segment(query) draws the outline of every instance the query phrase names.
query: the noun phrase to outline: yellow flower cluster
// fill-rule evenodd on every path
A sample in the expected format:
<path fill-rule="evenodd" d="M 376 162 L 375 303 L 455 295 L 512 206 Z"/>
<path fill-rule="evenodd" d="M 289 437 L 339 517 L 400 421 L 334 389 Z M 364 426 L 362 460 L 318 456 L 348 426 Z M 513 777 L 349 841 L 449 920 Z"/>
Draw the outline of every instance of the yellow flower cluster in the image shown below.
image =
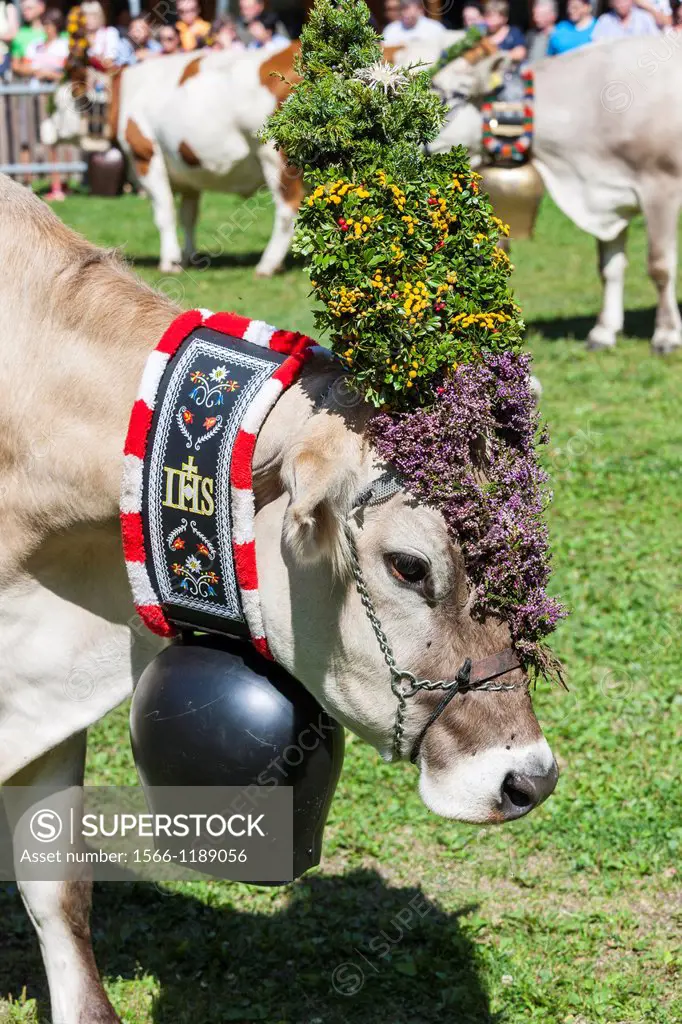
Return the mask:
<path fill-rule="evenodd" d="M 427 286 L 423 281 L 418 281 L 413 285 L 409 282 L 405 282 L 401 289 L 403 293 L 403 308 L 410 324 L 415 325 L 418 318 L 422 318 L 429 305 L 429 298 Z"/>
<path fill-rule="evenodd" d="M 348 229 L 352 229 L 356 238 L 358 238 L 368 231 L 372 224 L 379 222 L 383 219 L 383 215 L 379 214 L 373 218 L 367 215 L 356 221 L 349 217 L 346 222 Z"/>
<path fill-rule="evenodd" d="M 348 194 L 355 193 L 358 197 L 363 199 L 370 197 L 370 192 L 366 189 L 364 185 L 356 185 L 350 182 L 344 182 L 341 178 L 337 181 L 317 186 L 312 194 L 307 201 L 308 206 L 312 206 L 318 201 L 323 200 L 324 205 L 340 205 Z"/>
<path fill-rule="evenodd" d="M 417 222 L 416 218 L 410 215 L 404 215 L 400 218 L 407 226 L 407 235 L 413 235 L 415 230 L 415 225 Z"/>
<path fill-rule="evenodd" d="M 491 218 L 492 223 L 496 226 L 500 233 L 506 237 L 508 237 L 510 233 L 510 226 L 504 222 L 498 217 L 493 215 Z"/>
<path fill-rule="evenodd" d="M 406 195 L 396 184 L 391 184 L 388 186 L 393 195 L 395 204 L 400 213 L 404 212 L 406 201 Z"/>
<path fill-rule="evenodd" d="M 401 261 L 404 257 L 404 252 L 400 246 L 397 242 L 391 242 L 391 248 L 393 255 L 392 262 L 397 263 Z"/>
<path fill-rule="evenodd" d="M 393 288 L 392 279 L 388 276 L 384 278 L 382 271 L 378 268 L 375 272 L 373 277 L 370 282 L 371 286 L 379 290 L 381 295 L 387 295 Z"/>
<path fill-rule="evenodd" d="M 462 328 L 467 328 L 473 325 L 478 325 L 490 330 L 495 329 L 496 325 L 509 321 L 512 318 L 507 314 L 499 312 L 483 312 L 479 313 L 461 313 L 456 315 L 451 321 L 453 325 Z"/>
<path fill-rule="evenodd" d="M 455 222 L 456 217 L 448 211 L 448 206 L 447 201 L 443 198 L 438 196 L 436 188 L 430 190 L 429 210 L 428 211 L 432 226 L 443 234 L 448 234 L 450 224 Z"/>
<path fill-rule="evenodd" d="M 334 316 L 338 318 L 344 315 L 355 313 L 359 302 L 365 297 L 362 289 L 358 288 L 347 289 L 345 285 L 333 293 L 336 297 L 329 300 L 327 304 L 330 311 Z"/>
<path fill-rule="evenodd" d="M 407 387 L 413 387 L 413 381 L 418 375 L 418 370 L 421 363 L 423 363 L 423 359 L 417 360 L 414 356 L 414 352 L 409 355 L 406 363 L 401 367 L 397 362 L 389 366 L 391 373 L 397 373 L 398 371 L 407 372 Z M 391 360 L 386 358 L 386 365 L 391 364 Z"/>
<path fill-rule="evenodd" d="M 503 263 L 509 266 L 511 262 L 509 257 L 507 253 L 499 247 L 495 247 L 492 254 L 492 259 L 495 264 Z"/>

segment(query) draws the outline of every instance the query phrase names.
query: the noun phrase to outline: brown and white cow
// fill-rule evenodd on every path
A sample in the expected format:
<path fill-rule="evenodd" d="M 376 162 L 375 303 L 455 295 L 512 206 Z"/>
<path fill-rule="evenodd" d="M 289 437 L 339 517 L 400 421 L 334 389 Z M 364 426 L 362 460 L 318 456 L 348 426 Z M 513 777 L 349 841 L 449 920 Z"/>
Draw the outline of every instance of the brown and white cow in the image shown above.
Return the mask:
<path fill-rule="evenodd" d="M 116 258 L 75 235 L 27 190 L 0 175 L 0 261 L 7 270 L 0 279 L 0 360 L 8 382 L 0 413 L 0 516 L 3 526 L 3 556 L 0 569 L 0 783 L 10 823 L 25 825 L 37 806 L 21 787 L 48 785 L 57 791 L 83 786 L 87 728 L 126 698 L 160 643 L 140 627 L 132 606 L 119 537 L 118 513 L 123 441 L 147 354 L 178 311 L 169 301 L 134 279 Z M 276 660 L 298 678 L 337 719 L 390 758 L 396 707 L 386 664 L 347 567 L 344 529 L 357 493 L 381 472 L 363 433 L 371 410 L 361 404 L 347 405 L 336 364 L 322 350 L 307 367 L 303 379 L 282 397 L 264 424 L 255 453 L 256 547 L 266 632 Z M 497 620 L 475 621 L 471 616 L 461 554 L 449 537 L 440 513 L 416 505 L 401 492 L 383 505 L 367 509 L 363 523 L 351 522 L 360 561 L 380 618 L 400 665 L 423 677 L 450 678 L 466 657 L 482 658 L 509 646 L 508 628 Z M 523 815 L 552 791 L 556 781 L 556 764 L 534 714 L 526 686 L 509 691 L 459 695 L 430 729 L 420 750 L 418 765 L 422 798 L 437 813 L 469 822 L 499 822 Z M 92 955 L 88 922 L 91 886 L 76 877 L 70 882 L 21 884 L 22 895 L 39 936 L 50 986 L 53 1020 L 62 1024 L 112 1024 L 117 1018 L 101 986 Z M 390 566 L 405 552 L 422 559 L 430 584 L 422 589 L 398 578 Z M 415 698 L 406 723 L 406 740 L 416 737 L 433 709 L 434 695 Z"/>
<path fill-rule="evenodd" d="M 160 234 L 160 269 L 166 273 L 178 271 L 182 262 L 188 263 L 192 256 L 200 195 L 204 191 L 232 192 L 248 198 L 264 188 L 274 196 L 275 218 L 271 239 L 256 268 L 259 276 L 270 276 L 280 268 L 288 252 L 303 191 L 301 177 L 271 145 L 263 144 L 257 137 L 270 113 L 288 92 L 293 70 L 293 59 L 298 44 L 293 44 L 276 53 L 205 51 L 151 60 L 124 70 L 113 82 L 112 127 L 140 183 L 151 197 L 155 222 Z M 178 243 L 174 193 L 181 196 L 180 219 L 185 234 L 182 254 Z M 227 225 L 220 235 L 226 240 L 230 230 Z"/>

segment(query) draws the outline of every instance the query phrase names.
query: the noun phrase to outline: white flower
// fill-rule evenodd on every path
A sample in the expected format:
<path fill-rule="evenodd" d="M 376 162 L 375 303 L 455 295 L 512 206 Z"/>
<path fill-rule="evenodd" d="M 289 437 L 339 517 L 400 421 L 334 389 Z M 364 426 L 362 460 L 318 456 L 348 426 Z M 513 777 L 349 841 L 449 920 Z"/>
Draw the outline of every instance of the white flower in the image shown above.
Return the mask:
<path fill-rule="evenodd" d="M 408 79 L 405 71 L 390 64 L 382 59 L 373 64 L 358 70 L 355 74 L 355 78 L 365 83 L 369 88 L 374 89 L 380 87 L 387 93 L 391 90 L 396 91 L 407 83 Z"/>
<path fill-rule="evenodd" d="M 224 381 L 228 375 L 227 370 L 225 366 L 220 366 L 211 371 L 210 376 L 211 380 L 218 382 Z"/>
<path fill-rule="evenodd" d="M 195 555 L 190 555 L 186 560 L 185 565 L 187 570 L 192 573 L 201 571 L 202 566 L 200 561 Z"/>

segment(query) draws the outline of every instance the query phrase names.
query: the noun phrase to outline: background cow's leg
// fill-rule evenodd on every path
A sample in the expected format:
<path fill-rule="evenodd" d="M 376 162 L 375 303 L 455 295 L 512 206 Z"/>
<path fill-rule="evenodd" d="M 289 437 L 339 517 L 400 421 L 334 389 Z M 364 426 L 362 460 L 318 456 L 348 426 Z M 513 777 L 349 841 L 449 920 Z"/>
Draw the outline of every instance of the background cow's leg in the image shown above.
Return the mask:
<path fill-rule="evenodd" d="M 275 215 L 272 235 L 255 271 L 258 277 L 269 277 L 281 269 L 289 249 L 294 231 L 296 216 L 304 193 L 300 173 L 284 162 L 281 154 L 269 147 L 262 147 L 260 158 L 265 179 L 274 199 L 275 207 Z"/>
<path fill-rule="evenodd" d="M 152 201 L 154 220 L 160 235 L 160 255 L 159 270 L 164 273 L 181 273 L 181 255 L 177 232 L 177 222 L 174 198 L 164 160 L 160 153 L 156 149 L 145 174 L 138 172 L 141 184 L 148 193 Z"/>
<path fill-rule="evenodd" d="M 599 270 L 603 285 L 603 294 L 602 309 L 597 322 L 588 335 L 587 342 L 589 348 L 597 349 L 615 346 L 617 334 L 622 330 L 624 319 L 624 280 L 627 263 L 625 252 L 627 228 L 614 240 L 607 242 L 598 241 L 598 250 Z"/>
<path fill-rule="evenodd" d="M 93 955 L 89 924 L 92 884 L 84 875 L 83 866 L 69 866 L 74 873 L 72 880 L 59 882 L 34 881 L 19 883 L 21 894 L 38 936 L 49 983 L 53 1024 L 118 1024 L 119 1020 L 103 989 Z M 61 792 L 82 787 L 86 747 L 86 733 L 79 733 L 29 765 L 14 776 L 2 791 L 7 816 L 13 830 L 22 820 L 28 820 L 44 799 L 13 787 L 44 787 L 52 792 Z M 58 839 L 49 846 L 51 851 L 56 850 L 60 844 Z"/>
<path fill-rule="evenodd" d="M 659 298 L 651 347 L 658 353 L 666 354 L 682 345 L 682 322 L 676 296 L 677 256 L 677 233 L 680 205 L 679 198 L 671 198 L 668 189 L 659 189 L 658 194 L 650 200 L 644 200 L 642 204 L 647 223 L 648 243 L 648 272 L 657 289 Z"/>
<path fill-rule="evenodd" d="M 181 198 L 180 213 L 180 220 L 184 236 L 183 240 L 182 261 L 184 267 L 189 265 L 196 250 L 195 237 L 196 227 L 199 211 L 200 193 L 183 193 Z"/>

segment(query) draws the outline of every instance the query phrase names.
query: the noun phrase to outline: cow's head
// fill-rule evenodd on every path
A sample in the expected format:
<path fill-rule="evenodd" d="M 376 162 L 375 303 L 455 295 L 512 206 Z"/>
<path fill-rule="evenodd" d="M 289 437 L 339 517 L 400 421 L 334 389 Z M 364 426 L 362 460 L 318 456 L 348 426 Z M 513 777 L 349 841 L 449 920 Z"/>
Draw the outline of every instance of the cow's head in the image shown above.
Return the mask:
<path fill-rule="evenodd" d="M 482 151 L 482 120 L 480 109 L 484 99 L 497 86 L 508 63 L 508 56 L 503 52 L 477 46 L 475 61 L 465 55 L 448 64 L 433 77 L 433 87 L 442 98 L 447 110 L 445 123 L 438 137 L 427 146 L 430 153 L 448 152 L 454 145 L 463 144 L 469 151 L 473 167 L 478 166 Z"/>
<path fill-rule="evenodd" d="M 399 667 L 427 680 L 452 679 L 467 657 L 476 660 L 504 651 L 511 644 L 507 626 L 496 618 L 478 622 L 471 614 L 471 595 L 461 552 L 452 541 L 440 512 L 414 503 L 403 491 L 353 516 L 357 496 L 381 471 L 363 434 L 362 415 L 337 409 L 318 412 L 292 430 L 291 412 L 281 403 L 279 435 L 289 434 L 279 461 L 283 493 L 263 505 L 257 516 L 257 551 L 266 633 L 275 658 L 313 692 L 331 714 L 390 758 L 392 749 L 397 706 L 386 661 L 359 595 L 351 568 L 346 523 L 350 523 L 366 585 Z M 426 732 L 419 754 L 421 796 L 429 808 L 442 815 L 470 822 L 498 822 L 520 817 L 552 792 L 558 776 L 554 758 L 537 722 L 526 687 L 509 691 L 459 693 Z M 408 752 L 442 696 L 422 692 L 408 702 L 403 749 Z M 523 681 L 519 669 L 504 677 L 504 682 Z"/>

